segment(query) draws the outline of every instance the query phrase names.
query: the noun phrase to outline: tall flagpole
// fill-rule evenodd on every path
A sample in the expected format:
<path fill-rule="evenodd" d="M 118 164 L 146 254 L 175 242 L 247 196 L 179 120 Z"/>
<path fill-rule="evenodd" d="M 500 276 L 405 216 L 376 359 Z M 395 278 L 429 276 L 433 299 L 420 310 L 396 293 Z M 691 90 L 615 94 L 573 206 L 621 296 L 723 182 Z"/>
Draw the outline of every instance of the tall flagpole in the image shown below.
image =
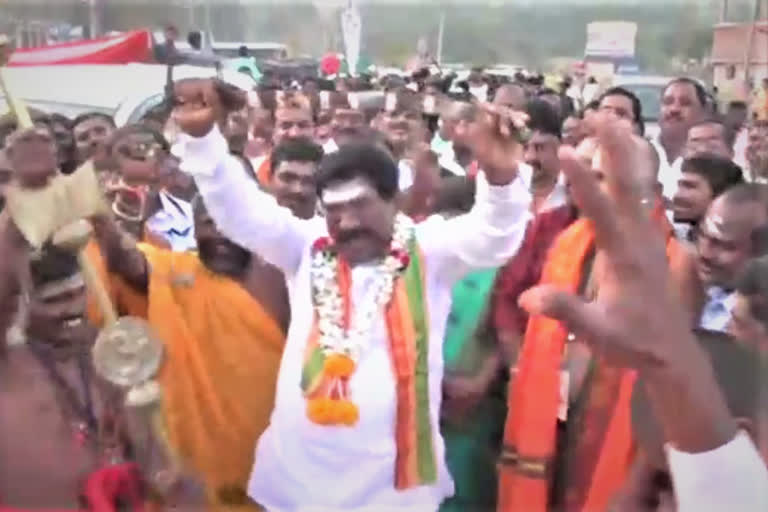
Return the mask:
<path fill-rule="evenodd" d="M 100 36 L 102 31 L 101 20 L 101 0 L 88 0 L 89 14 L 89 26 L 90 38 L 94 39 Z"/>
<path fill-rule="evenodd" d="M 442 57 L 443 49 L 444 33 L 446 17 L 445 12 L 441 12 L 439 28 L 438 37 L 437 47 L 436 58 L 438 65 L 442 65 Z"/>
<path fill-rule="evenodd" d="M 357 65 L 359 60 L 361 40 L 362 22 L 356 0 L 349 0 L 347 8 L 341 13 L 341 25 L 348 71 L 351 76 L 357 76 Z"/>

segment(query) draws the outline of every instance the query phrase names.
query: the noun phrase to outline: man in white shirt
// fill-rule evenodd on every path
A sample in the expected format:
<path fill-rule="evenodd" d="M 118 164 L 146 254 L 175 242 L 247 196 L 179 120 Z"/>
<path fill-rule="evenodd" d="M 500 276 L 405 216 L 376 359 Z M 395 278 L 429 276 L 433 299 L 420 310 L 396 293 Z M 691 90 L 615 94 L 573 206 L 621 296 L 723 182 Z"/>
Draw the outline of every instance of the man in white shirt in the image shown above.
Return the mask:
<path fill-rule="evenodd" d="M 753 182 L 762 183 L 768 182 L 768 120 L 758 120 L 753 122 L 748 131 L 748 140 L 745 152 L 749 171 L 746 179 Z"/>
<path fill-rule="evenodd" d="M 377 127 L 384 135 L 388 147 L 397 163 L 399 170 L 399 189 L 403 191 L 407 190 L 413 185 L 416 171 L 412 154 L 418 146 L 427 142 L 428 131 L 422 116 L 422 109 L 423 105 L 418 95 L 407 90 L 400 90 L 396 92 L 388 92 L 385 97 L 385 103 L 383 111 L 378 114 Z"/>
<path fill-rule="evenodd" d="M 660 157 L 661 163 L 659 179 L 663 187 L 663 194 L 668 200 L 674 196 L 681 173 L 680 169 L 689 128 L 703 117 L 706 112 L 706 92 L 701 84 L 690 78 L 677 78 L 669 83 L 662 92 L 661 105 L 660 132 L 658 137 L 652 141 Z"/>
<path fill-rule="evenodd" d="M 696 243 L 698 252 L 698 268 L 699 276 L 707 291 L 707 299 L 702 312 L 700 326 L 705 329 L 716 331 L 725 331 L 731 317 L 731 311 L 734 305 L 733 290 L 736 281 L 750 259 L 762 250 L 760 240 L 755 237 L 756 230 L 762 228 L 768 221 L 768 215 L 760 186 L 752 184 L 742 184 L 729 189 L 712 202 L 703 220 L 699 223 Z"/>
<path fill-rule="evenodd" d="M 315 126 L 310 99 L 302 94 L 294 91 L 275 91 L 274 100 L 265 97 L 264 103 L 274 102 L 274 126 L 272 142 L 274 147 L 287 138 L 306 137 L 310 138 L 314 137 Z M 269 155 L 263 156 L 250 160 L 256 173 L 259 183 L 263 186 L 267 186 L 269 171 L 271 165 Z"/>
<path fill-rule="evenodd" d="M 558 151 L 560 146 L 561 128 L 558 115 L 550 104 L 540 99 L 530 100 L 526 108 L 528 118 L 527 125 L 530 135 L 524 146 L 523 160 L 531 170 L 529 179 L 521 172 L 521 176 L 528 183 L 532 196 L 532 206 L 531 211 L 534 215 L 563 206 L 568 201 L 566 183 L 560 172 L 560 162 L 558 156 Z"/>
<path fill-rule="evenodd" d="M 356 93 L 350 93 L 330 91 L 321 91 L 318 96 L 319 100 L 319 107 L 322 113 L 330 116 L 328 140 L 321 144 L 326 155 L 337 151 L 339 147 L 352 138 L 359 137 L 366 127 L 366 118 L 360 106 Z"/>
<path fill-rule="evenodd" d="M 734 144 L 733 143 L 734 160 L 740 167 L 747 168 L 746 149 L 748 138 L 748 106 L 745 101 L 735 100 L 728 103 L 727 109 L 724 117 L 729 128 L 733 134 Z"/>
<path fill-rule="evenodd" d="M 691 126 L 688 132 L 684 154 L 686 158 L 700 154 L 709 153 L 733 160 L 734 154 L 734 132 L 720 119 L 716 117 L 705 118 Z"/>
<path fill-rule="evenodd" d="M 487 82 L 483 73 L 483 68 L 477 67 L 472 69 L 467 79 L 467 81 L 469 88 L 469 92 L 479 101 L 484 102 L 489 99 L 489 87 Z"/>
<path fill-rule="evenodd" d="M 215 120 L 220 118 L 219 102 L 211 81 L 177 83 L 177 121 L 188 135 L 180 141 L 185 147 L 183 167 L 192 171 L 210 212 L 225 235 L 283 270 L 289 287 L 292 318 L 279 376 L 275 407 L 271 424 L 258 443 L 248 494 L 271 512 L 307 510 L 326 511 L 436 511 L 443 499 L 454 491 L 446 466 L 439 424 L 443 363 L 441 346 L 454 283 L 470 270 L 500 265 L 517 250 L 527 224 L 530 195 L 517 177 L 517 142 L 499 132 L 497 114 L 485 113 L 476 125 L 472 139 L 485 172 L 478 182 L 476 206 L 467 214 L 450 220 L 435 217 L 416 225 L 397 212 L 398 174 L 396 165 L 385 152 L 373 145 L 349 145 L 330 156 L 322 164 L 316 182 L 326 217 L 303 222 L 278 205 L 245 176 L 238 162 L 229 156 Z"/>
<path fill-rule="evenodd" d="M 672 201 L 673 223 L 676 234 L 682 240 L 695 241 L 699 226 L 713 200 L 729 188 L 744 182 L 741 170 L 733 161 L 726 157 L 708 153 L 702 153 L 685 159 L 681 167 L 681 176 L 678 189 Z"/>

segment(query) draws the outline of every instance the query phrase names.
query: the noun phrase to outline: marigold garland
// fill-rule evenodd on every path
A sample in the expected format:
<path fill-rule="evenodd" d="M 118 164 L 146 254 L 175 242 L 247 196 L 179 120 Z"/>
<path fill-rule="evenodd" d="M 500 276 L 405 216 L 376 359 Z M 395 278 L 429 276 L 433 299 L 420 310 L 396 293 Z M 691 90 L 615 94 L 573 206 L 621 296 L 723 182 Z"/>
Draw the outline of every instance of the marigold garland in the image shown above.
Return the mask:
<path fill-rule="evenodd" d="M 344 354 L 337 354 L 333 353 L 326 356 L 324 363 L 324 372 L 328 377 L 335 378 L 341 378 L 348 379 L 354 372 L 356 368 L 356 363 L 348 356 Z"/>
<path fill-rule="evenodd" d="M 308 400 L 307 409 L 307 414 L 310 420 L 315 423 L 326 426 L 339 425 L 351 426 L 357 423 L 359 416 L 359 412 L 358 407 L 354 403 L 347 399 L 340 399 L 325 397 L 321 397 Z"/>
<path fill-rule="evenodd" d="M 393 236 L 389 253 L 378 265 L 375 289 L 371 300 L 356 306 L 356 313 L 347 326 L 344 320 L 345 297 L 348 301 L 349 290 L 341 290 L 339 279 L 339 259 L 332 240 L 328 237 L 322 237 L 313 242 L 311 274 L 313 301 L 318 318 L 320 337 L 319 343 L 325 359 L 323 363 L 324 395 L 310 398 L 307 405 L 307 415 L 310 420 L 321 425 L 340 425 L 351 426 L 357 423 L 360 409 L 350 399 L 349 380 L 355 372 L 359 358 L 365 351 L 370 337 L 369 333 L 375 317 L 380 314 L 392 298 L 395 280 L 408 266 L 410 260 L 406 247 L 414 232 L 413 220 L 403 215 L 398 215 L 395 220 Z"/>

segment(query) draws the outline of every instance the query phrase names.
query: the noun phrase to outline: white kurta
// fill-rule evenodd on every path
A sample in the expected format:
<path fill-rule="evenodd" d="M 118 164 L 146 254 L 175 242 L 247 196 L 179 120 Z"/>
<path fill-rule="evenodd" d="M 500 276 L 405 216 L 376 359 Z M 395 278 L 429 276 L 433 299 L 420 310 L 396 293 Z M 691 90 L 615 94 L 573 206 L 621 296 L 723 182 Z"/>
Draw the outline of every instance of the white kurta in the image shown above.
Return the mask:
<path fill-rule="evenodd" d="M 438 428 L 443 372 L 442 344 L 453 284 L 470 270 L 501 265 L 516 252 L 522 240 L 529 215 L 530 194 L 520 179 L 504 187 L 492 187 L 480 176 L 475 208 L 468 214 L 448 220 L 436 217 L 417 225 L 417 236 L 424 255 L 430 332 L 428 361 L 430 412 L 438 474 L 437 483 L 400 492 L 394 489 L 395 459 L 396 388 L 389 354 L 387 333 L 383 316 L 373 325 L 368 353 L 363 354 L 350 384 L 352 396 L 360 411 L 360 421 L 353 427 L 326 427 L 312 423 L 306 416 L 306 403 L 299 385 L 305 350 L 313 316 L 310 292 L 310 248 L 314 240 L 328 233 L 322 219 L 300 220 L 281 207 L 242 172 L 240 162 L 228 155 L 224 138 L 216 129 L 201 139 L 184 138 L 183 170 L 192 169 L 209 211 L 223 233 L 237 243 L 261 255 L 267 261 L 283 269 L 290 294 L 291 322 L 278 379 L 275 405 L 270 424 L 256 446 L 255 462 L 248 489 L 250 496 L 271 512 L 306 511 L 403 512 L 407 511 L 428 512 L 437 510 L 443 499 L 453 494 L 453 483 L 444 461 L 445 448 Z M 371 299 L 373 267 L 363 265 L 352 269 L 352 304 Z"/>
<path fill-rule="evenodd" d="M 768 471 L 757 450 L 746 433 L 741 432 L 730 442 L 711 451 L 693 454 L 676 451 L 673 446 L 667 446 L 668 463 L 672 477 L 679 512 L 719 512 L 723 511 L 762 512 L 768 510 Z"/>

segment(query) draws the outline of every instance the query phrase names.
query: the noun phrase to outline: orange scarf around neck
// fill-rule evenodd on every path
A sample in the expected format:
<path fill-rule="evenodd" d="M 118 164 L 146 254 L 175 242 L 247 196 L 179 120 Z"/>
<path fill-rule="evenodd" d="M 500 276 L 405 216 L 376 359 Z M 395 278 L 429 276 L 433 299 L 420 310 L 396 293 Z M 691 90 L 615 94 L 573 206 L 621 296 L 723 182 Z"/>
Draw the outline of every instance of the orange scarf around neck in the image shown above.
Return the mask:
<path fill-rule="evenodd" d="M 534 316 L 529 319 L 522 349 L 508 399 L 509 410 L 505 428 L 500 470 L 498 512 L 545 512 L 549 507 L 557 444 L 557 416 L 560 403 L 560 371 L 568 333 L 560 322 L 541 316 Z M 598 359 L 593 384 L 580 420 L 584 434 L 572 448 L 573 460 L 568 460 L 567 469 L 576 468 L 566 474 L 566 482 L 561 500 L 565 510 L 604 510 L 624 481 L 634 450 L 631 433 L 630 400 L 635 379 L 635 372 L 610 367 Z M 594 250 L 594 232 L 590 222 L 582 217 L 573 224 L 556 239 L 549 253 L 542 273 L 541 284 L 552 284 L 577 295 L 583 282 L 584 267 Z M 668 242 L 668 255 L 674 240 L 671 227 L 659 206 L 652 215 Z"/>

